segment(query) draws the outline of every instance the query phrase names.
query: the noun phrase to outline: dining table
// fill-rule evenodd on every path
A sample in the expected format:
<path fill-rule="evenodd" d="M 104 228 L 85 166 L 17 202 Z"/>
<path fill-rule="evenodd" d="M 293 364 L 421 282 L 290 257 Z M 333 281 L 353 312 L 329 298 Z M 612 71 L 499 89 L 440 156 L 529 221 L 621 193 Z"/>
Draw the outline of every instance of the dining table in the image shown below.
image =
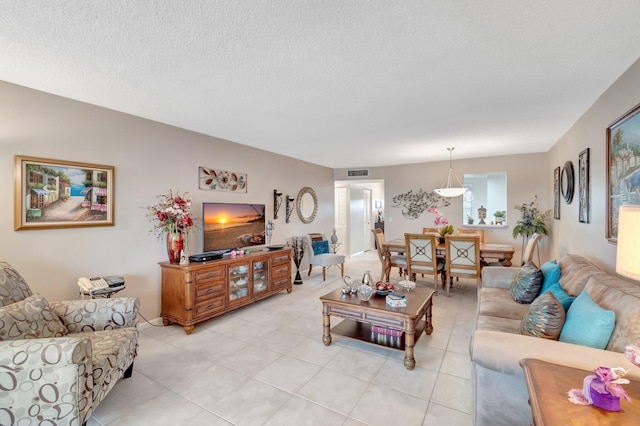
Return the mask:
<path fill-rule="evenodd" d="M 480 257 L 483 264 L 488 264 L 487 259 L 497 259 L 500 264 L 505 267 L 512 267 L 512 259 L 515 251 L 513 246 L 506 244 L 480 242 Z M 382 267 L 381 281 L 387 276 L 387 272 L 391 269 L 391 253 L 402 253 L 406 252 L 406 245 L 405 238 L 397 238 L 385 242 L 383 245 L 384 259 L 384 263 Z M 439 243 L 436 247 L 436 251 L 439 256 L 445 256 L 446 249 L 444 243 Z"/>

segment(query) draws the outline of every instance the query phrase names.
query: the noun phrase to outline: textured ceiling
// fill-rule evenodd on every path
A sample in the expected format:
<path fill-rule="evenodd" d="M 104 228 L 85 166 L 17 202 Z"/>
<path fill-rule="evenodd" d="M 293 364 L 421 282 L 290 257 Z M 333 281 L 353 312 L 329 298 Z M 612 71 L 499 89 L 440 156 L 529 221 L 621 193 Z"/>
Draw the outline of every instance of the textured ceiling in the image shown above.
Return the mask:
<path fill-rule="evenodd" d="M 249 0 L 137 1 L 1 0 L 0 5 L 0 79 L 334 168 L 402 164 L 449 159 L 446 146 L 456 146 L 453 159 L 547 151 L 621 74 L 640 57 L 640 7 L 637 0 L 540 0 L 536 1 L 496 0 L 381 0 L 253 1 Z"/>

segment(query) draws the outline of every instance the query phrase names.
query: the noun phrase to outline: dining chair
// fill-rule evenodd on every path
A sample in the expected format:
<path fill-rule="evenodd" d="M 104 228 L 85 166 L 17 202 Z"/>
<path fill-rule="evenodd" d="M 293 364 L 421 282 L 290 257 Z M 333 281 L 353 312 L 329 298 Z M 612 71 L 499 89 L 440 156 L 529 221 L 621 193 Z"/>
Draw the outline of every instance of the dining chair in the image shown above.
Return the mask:
<path fill-rule="evenodd" d="M 405 233 L 406 257 L 407 272 L 411 280 L 415 281 L 417 273 L 434 275 L 434 284 L 435 294 L 437 294 L 438 288 L 438 275 L 445 271 L 444 259 L 436 257 L 436 247 L 437 243 L 436 236 L 430 233 L 424 234 L 417 234 Z"/>
<path fill-rule="evenodd" d="M 423 227 L 423 234 L 426 234 L 431 233 L 439 235 L 439 230 L 440 229 L 436 228 Z"/>
<path fill-rule="evenodd" d="M 480 238 L 480 243 L 484 243 L 484 229 L 475 229 L 461 228 L 457 228 L 457 234 L 462 236 L 473 235 L 478 235 Z"/>
<path fill-rule="evenodd" d="M 468 236 L 453 236 L 447 235 L 445 238 L 445 244 L 446 274 L 447 278 L 446 283 L 447 296 L 449 296 L 452 279 L 453 277 L 468 278 L 475 278 L 478 287 L 480 286 L 481 270 L 480 247 L 480 238 L 478 235 Z"/>
<path fill-rule="evenodd" d="M 402 276 L 407 264 L 405 256 L 401 255 L 397 255 L 389 254 L 390 258 L 389 258 L 391 267 L 387 270 L 385 275 L 385 256 L 386 256 L 384 248 L 385 239 L 384 232 L 380 229 L 371 230 L 374 235 L 376 243 L 377 252 L 382 265 L 380 281 L 389 281 L 390 276 L 391 268 L 395 267 L 399 267 L 399 275 Z"/>

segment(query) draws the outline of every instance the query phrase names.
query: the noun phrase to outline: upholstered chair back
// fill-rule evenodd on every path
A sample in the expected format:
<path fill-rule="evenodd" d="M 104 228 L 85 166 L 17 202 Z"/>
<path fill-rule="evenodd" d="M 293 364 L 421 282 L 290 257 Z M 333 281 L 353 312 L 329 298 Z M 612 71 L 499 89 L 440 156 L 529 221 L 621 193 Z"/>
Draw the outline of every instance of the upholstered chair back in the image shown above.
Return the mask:
<path fill-rule="evenodd" d="M 20 301 L 32 295 L 30 287 L 21 275 L 9 264 L 5 262 L 0 262 L 0 307 L 9 305 Z"/>

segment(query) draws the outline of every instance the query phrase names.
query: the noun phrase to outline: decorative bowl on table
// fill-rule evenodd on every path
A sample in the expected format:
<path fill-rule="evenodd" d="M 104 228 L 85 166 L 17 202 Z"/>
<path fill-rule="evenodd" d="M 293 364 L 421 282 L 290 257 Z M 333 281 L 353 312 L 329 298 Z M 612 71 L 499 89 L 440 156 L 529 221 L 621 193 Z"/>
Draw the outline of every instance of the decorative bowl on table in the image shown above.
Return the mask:
<path fill-rule="evenodd" d="M 394 291 L 394 287 L 390 282 L 386 282 L 378 281 L 375 286 L 376 290 L 376 294 L 381 296 L 385 296 L 389 294 Z"/>
<path fill-rule="evenodd" d="M 416 285 L 416 283 L 412 281 L 406 280 L 402 280 L 398 282 L 398 285 L 404 289 L 404 290 L 409 291 L 415 289 Z"/>

